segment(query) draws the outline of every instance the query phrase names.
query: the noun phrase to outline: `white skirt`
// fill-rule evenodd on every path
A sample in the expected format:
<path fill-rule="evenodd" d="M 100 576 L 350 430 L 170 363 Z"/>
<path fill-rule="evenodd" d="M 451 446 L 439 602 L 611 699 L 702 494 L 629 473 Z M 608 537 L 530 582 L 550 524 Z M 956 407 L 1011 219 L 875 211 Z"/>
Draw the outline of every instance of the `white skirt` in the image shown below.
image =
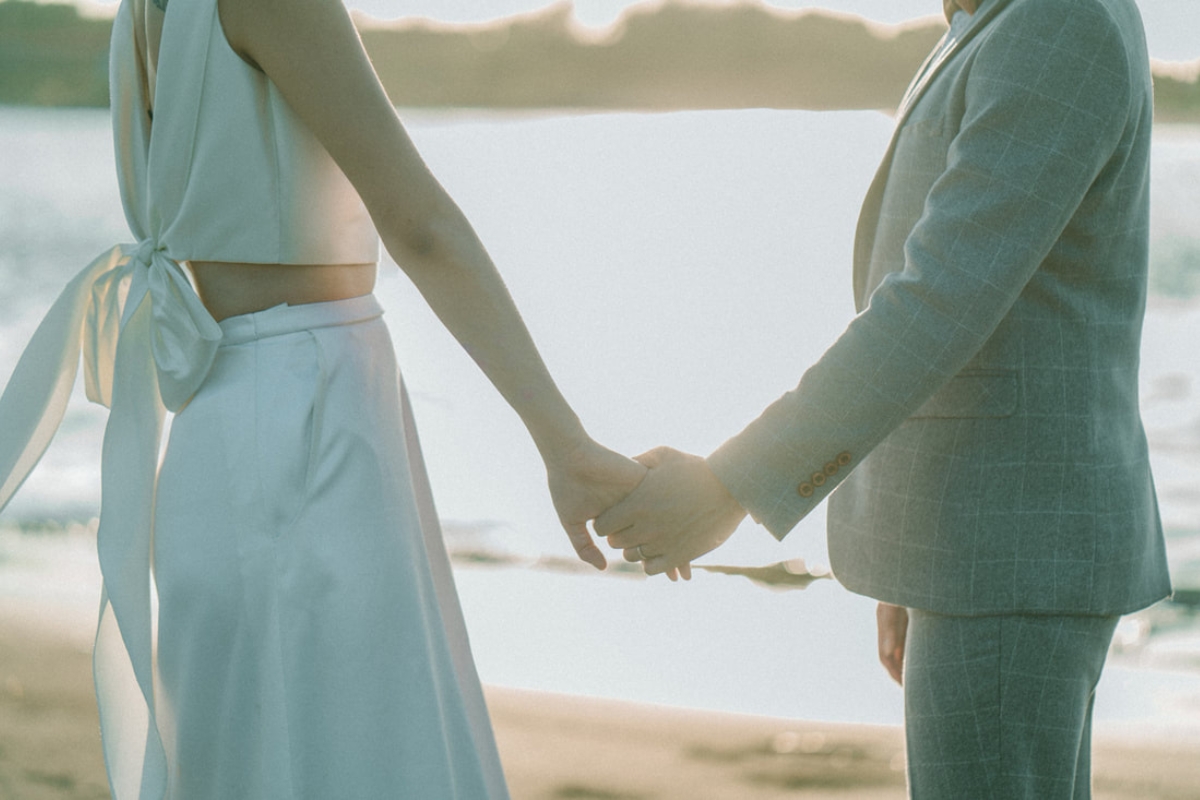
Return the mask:
<path fill-rule="evenodd" d="M 156 683 L 157 718 L 167 755 L 170 800 L 410 798 L 414 800 L 477 800 L 508 797 L 438 523 L 409 406 L 379 304 L 371 297 L 274 309 L 224 320 L 222 345 L 205 384 L 173 422 L 157 488 L 154 565 L 159 600 Z"/>

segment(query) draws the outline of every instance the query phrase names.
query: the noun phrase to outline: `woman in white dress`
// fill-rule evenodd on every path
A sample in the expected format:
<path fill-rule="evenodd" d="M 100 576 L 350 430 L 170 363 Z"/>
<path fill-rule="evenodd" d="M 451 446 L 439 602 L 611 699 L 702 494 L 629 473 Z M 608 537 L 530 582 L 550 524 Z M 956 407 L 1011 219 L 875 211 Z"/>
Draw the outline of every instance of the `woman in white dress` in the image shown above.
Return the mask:
<path fill-rule="evenodd" d="M 378 81 L 341 0 L 132 0 L 124 0 L 115 19 L 111 60 L 113 118 L 122 200 L 137 244 L 120 246 L 96 259 L 68 285 L 39 328 L 0 400 L 0 509 L 10 499 L 44 450 L 62 417 L 82 349 L 88 396 L 111 407 L 105 439 L 99 554 L 105 585 L 94 660 L 106 762 L 115 799 L 228 800 L 380 798 L 488 800 L 508 797 L 408 407 L 373 288 L 379 237 L 434 310 L 524 422 L 545 461 L 553 502 L 581 560 L 605 566 L 585 524 L 639 483 L 643 467 L 594 443 L 556 388 L 491 261 L 467 221 L 422 163 Z M 165 409 L 177 413 L 159 470 L 159 436 Z"/>

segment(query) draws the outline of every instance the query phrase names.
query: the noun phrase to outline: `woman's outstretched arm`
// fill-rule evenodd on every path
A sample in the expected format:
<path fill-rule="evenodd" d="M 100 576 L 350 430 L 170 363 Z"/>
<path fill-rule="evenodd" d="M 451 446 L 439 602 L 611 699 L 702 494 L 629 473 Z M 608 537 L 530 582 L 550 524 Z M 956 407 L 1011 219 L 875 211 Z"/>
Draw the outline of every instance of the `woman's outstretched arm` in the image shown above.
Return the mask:
<path fill-rule="evenodd" d="M 545 462 L 556 510 L 580 558 L 602 569 L 606 561 L 589 534 L 585 523 L 621 498 L 640 481 L 645 468 L 593 442 L 553 381 L 496 268 L 464 215 L 429 171 L 403 127 L 377 77 L 341 0 L 219 0 L 220 19 L 229 43 L 242 58 L 265 72 L 302 120 L 309 126 L 360 193 L 388 250 L 439 317 L 524 422 Z"/>

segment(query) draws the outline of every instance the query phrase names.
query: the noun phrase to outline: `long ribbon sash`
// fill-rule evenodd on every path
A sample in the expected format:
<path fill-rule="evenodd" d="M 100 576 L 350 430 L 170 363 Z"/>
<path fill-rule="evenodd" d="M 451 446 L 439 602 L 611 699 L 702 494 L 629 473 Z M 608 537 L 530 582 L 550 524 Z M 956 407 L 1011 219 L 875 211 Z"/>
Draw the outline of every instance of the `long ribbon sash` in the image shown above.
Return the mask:
<path fill-rule="evenodd" d="M 207 377 L 223 332 L 193 291 L 181 267 L 149 238 L 136 245 L 120 245 L 102 254 L 70 281 L 36 330 L 0 400 L 0 511 L 5 506 L 43 455 L 63 419 L 82 353 L 87 397 L 110 408 L 102 452 L 102 509 L 97 545 L 104 584 L 96 642 L 94 669 L 106 761 L 113 798 L 162 798 L 166 788 L 166 761 L 154 714 L 150 572 L 155 490 L 164 411 L 179 411 Z"/>

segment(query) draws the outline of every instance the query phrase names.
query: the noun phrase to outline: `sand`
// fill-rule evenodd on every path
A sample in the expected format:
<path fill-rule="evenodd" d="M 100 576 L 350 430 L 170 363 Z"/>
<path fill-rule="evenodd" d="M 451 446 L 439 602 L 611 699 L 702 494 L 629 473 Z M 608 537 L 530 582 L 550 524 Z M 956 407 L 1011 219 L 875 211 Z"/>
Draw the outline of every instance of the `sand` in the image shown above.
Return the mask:
<path fill-rule="evenodd" d="M 514 800 L 765 800 L 780 798 L 900 800 L 905 797 L 902 732 L 896 728 L 840 725 L 648 706 L 616 701 L 488 687 L 488 699 Z M 108 797 L 90 677 L 90 654 L 61 635 L 40 628 L 29 618 L 0 619 L 0 800 L 97 800 Z M 1192 800 L 1200 796 L 1200 743 L 1098 741 L 1094 755 L 1096 800 Z"/>

